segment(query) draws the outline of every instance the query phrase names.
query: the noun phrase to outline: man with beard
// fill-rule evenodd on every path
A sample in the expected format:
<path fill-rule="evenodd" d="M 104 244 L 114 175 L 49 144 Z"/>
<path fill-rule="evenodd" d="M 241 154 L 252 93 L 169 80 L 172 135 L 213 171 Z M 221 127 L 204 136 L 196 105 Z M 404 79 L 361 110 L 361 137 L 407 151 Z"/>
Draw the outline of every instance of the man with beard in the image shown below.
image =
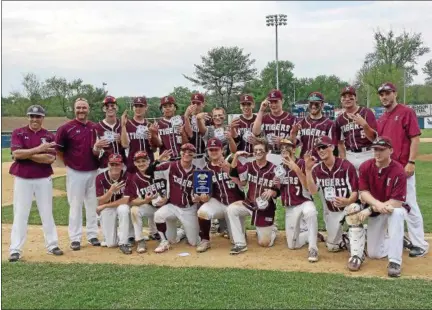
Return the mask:
<path fill-rule="evenodd" d="M 98 232 L 96 208 L 97 202 L 95 181 L 99 164 L 97 156 L 93 152 L 94 142 L 94 128 L 95 124 L 88 120 L 89 109 L 89 105 L 86 99 L 82 98 L 77 98 L 74 104 L 75 114 L 76 118 L 59 127 L 56 134 L 57 156 L 62 159 L 66 167 L 66 183 L 68 202 L 70 207 L 69 216 L 69 237 L 71 241 L 71 249 L 75 251 L 80 250 L 81 245 L 82 225 L 82 208 L 84 203 L 86 211 L 86 218 L 87 238 L 89 243 L 94 246 L 100 246 L 100 242 L 97 238 Z"/>
<path fill-rule="evenodd" d="M 235 255 L 247 251 L 247 246 L 245 234 L 245 217 L 249 216 L 253 217 L 251 222 L 256 228 L 257 236 L 259 245 L 265 247 L 272 247 L 277 235 L 277 229 L 274 225 L 274 221 L 278 191 L 277 187 L 274 183 L 275 174 L 274 173 L 275 165 L 267 160 L 268 146 L 264 139 L 258 139 L 253 148 L 253 153 L 256 159 L 243 165 L 238 165 L 238 158 L 247 153 L 244 151 L 238 151 L 234 156 L 231 165 L 230 177 L 239 178 L 239 184 L 242 186 L 248 185 L 248 190 L 246 200 L 235 202 L 229 205 L 227 211 L 230 228 L 234 245 L 229 254 Z"/>
<path fill-rule="evenodd" d="M 206 252 L 210 247 L 210 234 L 211 220 L 216 219 L 225 219 L 228 223 L 227 210 L 227 206 L 235 202 L 244 200 L 244 195 L 236 183 L 229 177 L 230 166 L 224 159 L 222 152 L 222 142 L 216 138 L 211 138 L 207 144 L 207 149 L 210 162 L 205 165 L 204 169 L 213 172 L 213 186 L 212 197 L 205 195 L 200 195 L 200 200 L 203 204 L 198 211 L 198 217 L 200 229 L 200 233 L 201 241 L 197 247 L 197 252 Z"/>
<path fill-rule="evenodd" d="M 291 132 L 291 141 L 295 141 L 297 139 L 301 145 L 300 158 L 304 158 L 305 153 L 311 151 L 313 156 L 317 159 L 319 158 L 317 152 L 314 148 L 314 142 L 316 138 L 323 136 L 327 136 L 335 142 L 334 133 L 334 122 L 327 117 L 323 116 L 322 112 L 324 105 L 324 96 L 318 92 L 311 92 L 308 97 L 309 107 L 308 105 L 309 115 L 302 119 L 294 125 L 293 129 Z"/>
<path fill-rule="evenodd" d="M 267 155 L 269 161 L 278 166 L 282 162 L 282 158 L 280 155 L 280 140 L 285 138 L 290 140 L 291 131 L 293 126 L 297 121 L 296 117 L 282 110 L 283 102 L 283 96 L 280 90 L 271 90 L 267 97 L 262 103 L 252 129 L 253 134 L 258 137 L 262 132 L 270 145 L 271 154 Z M 270 109 L 270 114 L 264 114 L 268 106 Z"/>
<path fill-rule="evenodd" d="M 404 167 L 407 177 L 407 192 L 406 203 L 410 206 L 411 210 L 406 216 L 409 238 L 411 242 L 406 241 L 406 247 L 410 249 L 409 257 L 420 257 L 426 255 L 429 249 L 429 245 L 425 239 L 422 215 L 416 197 L 415 160 L 417 155 L 421 132 L 418 123 L 416 115 L 414 110 L 402 104 L 397 104 L 397 91 L 395 86 L 388 82 L 381 85 L 378 90 L 379 97 L 382 104 L 386 111 L 377 121 L 378 136 L 388 136 L 393 145 L 392 159 L 398 162 Z"/>
<path fill-rule="evenodd" d="M 367 160 L 373 158 L 373 150 L 371 149 L 372 141 L 375 139 L 377 126 L 375 116 L 371 109 L 364 107 L 357 106 L 356 91 L 354 87 L 350 86 L 342 89 L 341 94 L 341 102 L 344 112 L 338 116 L 335 122 L 335 126 L 336 136 L 339 141 L 339 157 L 345 158 L 353 164 L 357 171 L 362 163 Z"/>

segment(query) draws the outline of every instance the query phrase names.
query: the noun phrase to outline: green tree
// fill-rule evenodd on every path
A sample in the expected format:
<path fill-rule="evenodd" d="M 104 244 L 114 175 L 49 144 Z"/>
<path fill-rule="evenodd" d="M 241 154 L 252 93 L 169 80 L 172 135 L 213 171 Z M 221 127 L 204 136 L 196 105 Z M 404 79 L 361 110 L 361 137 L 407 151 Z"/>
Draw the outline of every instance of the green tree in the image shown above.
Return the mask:
<path fill-rule="evenodd" d="M 292 102 L 294 99 L 294 83 L 295 81 L 293 72 L 294 66 L 292 62 L 285 60 L 281 60 L 278 62 L 279 72 L 279 89 L 284 95 L 287 101 Z M 276 88 L 276 63 L 277 62 L 273 61 L 268 63 L 266 67 L 261 71 L 260 76 L 262 83 L 262 87 L 265 89 L 267 93 L 272 89 Z"/>
<path fill-rule="evenodd" d="M 49 101 L 56 106 L 60 107 L 64 114 L 62 115 L 66 116 L 70 111 L 70 102 L 72 97 L 81 91 L 80 89 L 82 85 L 83 81 L 81 79 L 77 79 L 69 83 L 65 78 L 54 76 L 45 80 L 45 86 L 47 94 L 51 97 Z"/>
<path fill-rule="evenodd" d="M 432 84 L 432 59 L 431 59 L 427 61 L 424 67 L 425 68 L 422 68 L 423 73 L 426 74 L 425 83 L 430 84 Z"/>
<path fill-rule="evenodd" d="M 90 84 L 83 84 L 80 88 L 79 92 L 71 98 L 70 105 L 70 109 L 67 109 L 70 111 L 67 116 L 72 119 L 73 115 L 73 102 L 77 99 L 75 98 L 83 97 L 88 100 L 90 108 L 89 119 L 93 121 L 99 121 L 104 118 L 104 113 L 102 110 L 102 103 L 105 96 L 104 88 L 95 87 Z"/>
<path fill-rule="evenodd" d="M 22 85 L 26 94 L 26 97 L 34 104 L 40 103 L 41 100 L 45 97 L 46 93 L 46 89 L 44 83 L 40 81 L 38 77 L 33 73 L 26 73 L 23 77 Z"/>

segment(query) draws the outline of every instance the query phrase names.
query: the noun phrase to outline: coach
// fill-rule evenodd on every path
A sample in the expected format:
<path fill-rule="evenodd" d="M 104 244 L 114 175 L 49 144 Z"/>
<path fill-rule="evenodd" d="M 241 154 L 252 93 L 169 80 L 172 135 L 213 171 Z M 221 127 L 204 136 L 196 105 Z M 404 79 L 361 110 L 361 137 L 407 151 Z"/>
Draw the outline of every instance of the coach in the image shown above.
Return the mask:
<path fill-rule="evenodd" d="M 76 118 L 59 127 L 56 135 L 57 151 L 58 157 L 62 159 L 67 168 L 66 183 L 68 202 L 70 206 L 69 217 L 69 236 L 71 243 L 70 248 L 75 251 L 80 250 L 80 244 L 82 233 L 82 206 L 85 205 L 86 213 L 86 220 L 87 238 L 89 243 L 94 246 L 100 246 L 99 240 L 97 239 L 98 231 L 96 210 L 98 202 L 97 202 L 95 181 L 99 164 L 98 159 L 93 152 L 93 145 L 95 141 L 94 123 L 88 121 L 89 105 L 86 99 L 82 98 L 78 98 L 74 104 L 75 114 Z"/>
<path fill-rule="evenodd" d="M 414 110 L 402 104 L 397 104 L 397 91 L 395 86 L 388 82 L 381 85 L 378 90 L 379 97 L 382 104 L 386 111 L 377 121 L 378 136 L 388 136 L 393 145 L 392 159 L 398 161 L 404 168 L 407 175 L 407 190 L 406 203 L 410 206 L 411 210 L 406 217 L 409 236 L 412 243 L 409 247 L 410 249 L 409 257 L 420 257 L 427 254 L 429 246 L 425 240 L 422 215 L 416 197 L 415 164 L 421 133 Z"/>

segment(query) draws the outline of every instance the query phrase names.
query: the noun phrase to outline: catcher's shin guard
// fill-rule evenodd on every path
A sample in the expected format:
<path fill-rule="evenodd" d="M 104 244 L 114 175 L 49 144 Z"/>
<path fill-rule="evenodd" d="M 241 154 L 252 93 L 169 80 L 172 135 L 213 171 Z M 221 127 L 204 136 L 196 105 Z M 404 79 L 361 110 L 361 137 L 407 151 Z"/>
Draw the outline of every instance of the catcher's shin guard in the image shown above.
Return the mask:
<path fill-rule="evenodd" d="M 350 253 L 351 257 L 356 256 L 360 258 L 363 262 L 365 256 L 364 251 L 365 250 L 366 234 L 365 230 L 358 216 L 359 211 L 355 209 L 355 212 L 350 214 L 345 217 L 345 221 L 347 222 L 349 228 L 348 230 L 348 234 L 350 245 Z"/>

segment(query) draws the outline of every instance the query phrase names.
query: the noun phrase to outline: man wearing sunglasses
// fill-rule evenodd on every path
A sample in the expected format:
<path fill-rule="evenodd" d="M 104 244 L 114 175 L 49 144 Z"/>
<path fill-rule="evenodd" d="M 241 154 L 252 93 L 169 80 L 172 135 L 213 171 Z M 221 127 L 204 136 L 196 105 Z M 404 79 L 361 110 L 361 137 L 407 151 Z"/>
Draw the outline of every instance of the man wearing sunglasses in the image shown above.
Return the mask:
<path fill-rule="evenodd" d="M 263 139 L 258 139 L 253 148 L 255 160 L 242 165 L 238 164 L 238 157 L 247 155 L 245 151 L 239 151 L 234 155 L 231 167 L 230 176 L 242 186 L 248 185 L 247 196 L 245 200 L 232 203 L 228 207 L 227 211 L 232 238 L 234 245 L 229 254 L 236 255 L 247 251 L 247 246 L 245 232 L 245 217 L 251 216 L 251 224 L 255 226 L 259 245 L 265 247 L 272 247 L 277 235 L 277 229 L 274 225 L 275 212 L 276 208 L 276 201 L 279 191 L 274 181 L 275 177 L 274 170 L 276 166 L 267 160 L 267 154 L 269 150 L 267 142 Z"/>
<path fill-rule="evenodd" d="M 368 257 L 372 259 L 379 259 L 387 257 L 389 261 L 388 270 L 389 277 L 399 277 L 401 273 L 401 267 L 403 250 L 404 228 L 404 219 L 409 208 L 405 203 L 407 189 L 406 185 L 407 179 L 403 166 L 396 161 L 391 159 L 391 155 L 393 151 L 392 143 L 389 137 L 378 137 L 372 145 L 374 152 L 374 158 L 363 163 L 360 167 L 359 187 L 361 200 L 369 206 L 358 214 L 358 217 L 361 222 L 368 218 L 367 241 L 367 249 Z"/>
<path fill-rule="evenodd" d="M 282 162 L 282 158 L 280 155 L 280 140 L 285 138 L 290 139 L 291 132 L 292 128 L 297 121 L 296 117 L 287 112 L 283 111 L 283 96 L 281 91 L 275 89 L 270 91 L 266 99 L 262 103 L 253 126 L 252 132 L 257 138 L 262 132 L 270 145 L 271 154 L 268 155 L 268 160 L 277 166 Z M 264 114 L 268 106 L 270 109 L 270 113 Z"/>
<path fill-rule="evenodd" d="M 338 145 L 339 153 L 339 157 L 345 158 L 353 164 L 358 172 L 358 170 L 360 165 L 367 160 L 373 158 L 373 151 L 371 148 L 372 143 L 376 137 L 376 133 L 377 125 L 374 113 L 369 108 L 358 106 L 355 87 L 349 86 L 342 89 L 340 94 L 342 107 L 344 108 L 344 112 L 338 116 L 335 122 L 335 126 L 336 136 L 339 140 Z"/>
<path fill-rule="evenodd" d="M 382 105 L 385 109 L 385 113 L 377 120 L 378 136 L 386 136 L 391 139 L 393 146 L 392 159 L 399 162 L 404 168 L 407 176 L 407 193 L 406 202 L 412 210 L 407 214 L 406 218 L 410 242 L 406 239 L 405 246 L 410 250 L 409 257 L 421 257 L 427 254 L 429 249 L 429 245 L 424 236 L 423 218 L 416 197 L 415 162 L 420 141 L 421 132 L 418 124 L 417 117 L 414 110 L 402 104 L 397 104 L 397 90 L 394 84 L 388 82 L 381 85 L 378 90 L 378 94 Z"/>
<path fill-rule="evenodd" d="M 10 168 L 9 173 L 14 176 L 14 195 L 13 202 L 14 208 L 9 261 L 14 262 L 19 261 L 22 257 L 22 249 L 24 245 L 27 233 L 27 223 L 32 204 L 33 196 L 35 196 L 37 205 L 42 223 L 46 245 L 48 253 L 56 256 L 63 255 L 63 251 L 58 246 L 58 237 L 52 211 L 52 192 L 53 188 L 52 183 L 51 176 L 53 172 L 51 165 L 55 160 L 55 148 L 54 135 L 42 127 L 45 115 L 45 110 L 39 105 L 33 105 L 28 108 L 27 113 L 29 125 L 16 129 L 12 132 L 11 143 L 12 156 L 14 161 Z"/>

